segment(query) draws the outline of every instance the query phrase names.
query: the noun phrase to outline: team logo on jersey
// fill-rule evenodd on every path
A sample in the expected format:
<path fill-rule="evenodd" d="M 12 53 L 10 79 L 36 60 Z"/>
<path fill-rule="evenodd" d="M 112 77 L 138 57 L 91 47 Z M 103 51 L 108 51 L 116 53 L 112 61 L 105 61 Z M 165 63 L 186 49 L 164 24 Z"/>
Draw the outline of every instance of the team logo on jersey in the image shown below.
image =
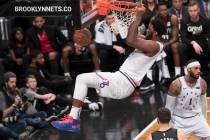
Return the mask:
<path fill-rule="evenodd" d="M 102 33 L 104 33 L 104 29 L 105 23 L 104 21 L 99 27 L 98 31 Z"/>
<path fill-rule="evenodd" d="M 99 84 L 100 88 L 104 88 L 105 86 L 109 86 L 109 80 L 105 79 L 103 79 L 102 83 Z"/>

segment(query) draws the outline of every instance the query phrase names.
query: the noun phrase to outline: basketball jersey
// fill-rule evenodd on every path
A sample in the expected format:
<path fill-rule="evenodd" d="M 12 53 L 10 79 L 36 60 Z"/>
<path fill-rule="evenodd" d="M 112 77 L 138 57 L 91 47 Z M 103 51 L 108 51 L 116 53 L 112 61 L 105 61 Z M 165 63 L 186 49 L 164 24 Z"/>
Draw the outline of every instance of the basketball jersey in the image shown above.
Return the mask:
<path fill-rule="evenodd" d="M 112 32 L 112 31 L 109 25 L 108 26 L 105 20 L 102 21 L 97 24 L 96 23 L 95 30 L 95 42 L 100 44 L 109 45 L 113 45 L 113 42 L 118 40 L 117 39 L 116 35 Z M 125 39 L 127 36 L 128 31 L 127 26 L 122 26 L 119 24 L 115 23 L 116 25 L 116 31 L 117 29 L 119 30 L 119 34 L 122 39 Z"/>
<path fill-rule="evenodd" d="M 96 32 L 95 38 L 95 42 L 101 44 L 108 45 L 112 45 L 113 41 L 116 41 L 117 40 L 116 37 L 112 32 L 109 26 L 107 25 L 105 20 L 102 21 L 97 24 L 96 23 L 95 30 L 95 34 Z"/>
<path fill-rule="evenodd" d="M 159 45 L 159 52 L 155 55 L 151 57 L 148 56 L 144 54 L 141 50 L 137 49 L 134 50 L 128 57 L 125 61 L 120 68 L 120 70 L 128 75 L 135 81 L 137 86 L 139 86 L 143 78 L 147 72 L 151 67 L 153 65 L 157 58 L 160 54 L 161 53 L 163 48 L 163 44 L 159 42 L 157 42 Z"/>
<path fill-rule="evenodd" d="M 166 42 L 169 40 L 170 40 L 173 26 L 171 20 L 171 15 L 169 15 L 168 18 L 167 22 L 165 24 L 166 27 L 166 31 L 161 37 L 165 43 Z"/>
<path fill-rule="evenodd" d="M 171 129 L 169 129 L 165 131 L 156 131 L 152 133 L 152 140 L 178 140 L 177 131 L 177 129 L 169 128 Z"/>
<path fill-rule="evenodd" d="M 202 112 L 200 97 L 201 95 L 201 78 L 199 77 L 194 87 L 189 87 L 187 84 L 185 78 L 184 80 L 184 76 L 183 76 L 179 78 L 179 79 L 181 83 L 181 91 L 179 95 L 177 96 L 176 101 L 176 106 L 175 106 L 173 114 L 177 116 L 185 118 L 190 117 L 192 117 Z"/>

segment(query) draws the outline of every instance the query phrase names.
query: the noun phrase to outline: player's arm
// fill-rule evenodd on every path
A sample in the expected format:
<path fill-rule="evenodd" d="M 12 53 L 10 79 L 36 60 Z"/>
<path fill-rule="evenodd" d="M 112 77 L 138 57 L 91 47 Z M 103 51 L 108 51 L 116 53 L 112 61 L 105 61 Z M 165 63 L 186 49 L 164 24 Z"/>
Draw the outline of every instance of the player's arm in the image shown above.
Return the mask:
<path fill-rule="evenodd" d="M 201 79 L 201 90 L 202 90 L 200 98 L 201 100 L 201 105 L 203 114 L 206 119 L 207 115 L 206 117 L 207 108 L 207 100 L 206 96 L 207 90 L 207 84 L 205 80 L 203 79 Z"/>
<path fill-rule="evenodd" d="M 98 55 L 97 52 L 95 43 L 91 43 L 88 47 L 90 51 L 90 52 L 92 55 L 92 60 L 95 67 L 95 70 L 98 70 L 96 71 L 100 70 L 100 60 Z"/>
<path fill-rule="evenodd" d="M 171 16 L 172 28 L 171 37 L 169 41 L 164 44 L 166 48 L 167 47 L 171 45 L 177 41 L 178 37 L 178 31 L 179 33 L 178 24 L 179 24 L 178 19 L 175 15 L 173 15 Z"/>
<path fill-rule="evenodd" d="M 166 99 L 166 105 L 165 107 L 169 109 L 171 112 L 172 115 L 173 113 L 173 111 L 175 106 L 176 98 L 179 94 L 181 90 L 181 84 L 179 79 L 177 79 L 173 81 L 170 85 L 168 93 Z"/>
<path fill-rule="evenodd" d="M 178 128 L 177 133 L 178 140 L 187 140 L 187 138 L 183 130 L 179 129 Z"/>
<path fill-rule="evenodd" d="M 148 40 L 146 40 L 142 38 L 138 37 L 138 26 L 139 26 L 143 15 L 145 11 L 145 8 L 143 7 L 139 8 L 138 8 L 136 13 L 136 17 L 134 21 L 131 24 L 128 30 L 128 34 L 126 40 L 127 44 L 132 47 L 133 47 L 142 51 L 147 55 L 150 56 L 154 56 L 159 50 L 159 44 L 154 41 Z"/>
<path fill-rule="evenodd" d="M 150 133 L 146 140 L 152 140 L 152 137 Z"/>

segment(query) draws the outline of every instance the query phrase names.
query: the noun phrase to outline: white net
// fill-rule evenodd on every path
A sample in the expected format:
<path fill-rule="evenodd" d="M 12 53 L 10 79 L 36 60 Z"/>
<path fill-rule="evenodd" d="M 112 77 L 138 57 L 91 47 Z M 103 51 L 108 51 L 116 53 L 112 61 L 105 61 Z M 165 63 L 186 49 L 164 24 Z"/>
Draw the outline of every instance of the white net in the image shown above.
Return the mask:
<path fill-rule="evenodd" d="M 122 12 L 114 11 L 113 14 L 116 15 L 115 18 L 115 23 L 114 21 L 111 25 L 111 30 L 116 34 L 118 34 L 123 31 L 127 31 L 129 26 L 130 26 L 130 24 L 134 21 L 135 17 L 133 11 L 132 13 L 128 12 Z"/>
<path fill-rule="evenodd" d="M 118 34 L 122 34 L 120 35 L 124 38 L 127 36 L 128 28 L 130 25 L 135 19 L 135 14 L 134 9 L 141 3 L 138 3 L 130 5 L 129 4 L 127 5 L 120 3 L 118 4 L 116 0 L 114 4 L 114 6 L 125 10 L 113 10 L 112 8 L 111 12 L 115 15 L 115 22 L 111 24 L 111 29 L 113 33 Z"/>

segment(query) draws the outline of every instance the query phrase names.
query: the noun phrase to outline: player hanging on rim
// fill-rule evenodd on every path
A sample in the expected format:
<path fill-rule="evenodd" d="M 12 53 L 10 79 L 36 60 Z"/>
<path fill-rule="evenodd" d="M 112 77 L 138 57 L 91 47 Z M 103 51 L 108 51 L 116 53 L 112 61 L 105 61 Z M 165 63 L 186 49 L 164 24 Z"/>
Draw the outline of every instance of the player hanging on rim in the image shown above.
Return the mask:
<path fill-rule="evenodd" d="M 76 81 L 73 99 L 72 107 L 70 113 L 62 119 L 58 121 L 54 121 L 50 124 L 56 128 L 61 130 L 77 132 L 80 131 L 80 118 L 79 120 L 82 105 L 84 100 L 87 95 L 87 91 L 88 87 L 97 89 L 99 92 L 99 96 L 111 98 L 116 99 L 120 99 L 125 98 L 132 94 L 136 87 L 139 86 L 143 78 L 147 72 L 154 63 L 156 59 L 160 53 L 163 49 L 163 44 L 159 42 L 161 36 L 164 32 L 165 27 L 163 23 L 158 19 L 157 19 L 150 23 L 147 34 L 147 37 L 151 40 L 146 40 L 138 37 L 137 33 L 138 27 L 141 21 L 142 16 L 145 11 L 145 7 L 141 5 L 140 7 L 136 9 L 136 18 L 131 24 L 128 30 L 128 35 L 126 40 L 128 45 L 135 48 L 135 49 L 129 56 L 122 65 L 119 70 L 113 73 L 109 72 L 100 72 L 96 73 L 94 72 L 81 74 L 77 76 Z"/>

